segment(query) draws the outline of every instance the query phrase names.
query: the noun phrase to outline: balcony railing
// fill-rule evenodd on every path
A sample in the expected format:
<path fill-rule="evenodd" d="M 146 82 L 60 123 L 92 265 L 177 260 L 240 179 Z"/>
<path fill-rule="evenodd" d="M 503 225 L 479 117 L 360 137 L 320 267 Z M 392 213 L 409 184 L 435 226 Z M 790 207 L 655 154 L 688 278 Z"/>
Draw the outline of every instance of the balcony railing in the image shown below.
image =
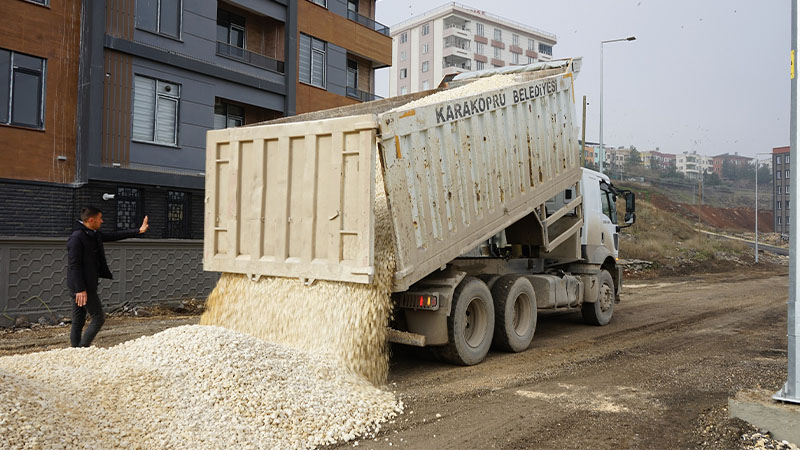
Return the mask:
<path fill-rule="evenodd" d="M 363 102 L 366 102 L 375 100 L 379 100 L 383 98 L 375 94 L 368 92 L 359 90 L 359 89 L 347 86 L 346 91 L 346 96 L 357 99 Z"/>
<path fill-rule="evenodd" d="M 260 54 L 252 52 L 242 48 L 218 41 L 216 50 L 218 55 L 241 61 L 247 64 L 275 72 L 281 73 L 285 73 L 283 61 L 276 60 Z"/>
<path fill-rule="evenodd" d="M 384 35 L 389 36 L 389 27 L 379 23 L 365 16 L 363 16 L 353 11 L 348 10 L 347 15 L 348 19 L 352 21 L 356 22 L 367 27 Z"/>
<path fill-rule="evenodd" d="M 469 61 L 464 63 L 460 63 L 444 62 L 443 64 L 443 68 L 449 68 L 453 67 L 462 69 L 471 70 L 471 66 Z"/>

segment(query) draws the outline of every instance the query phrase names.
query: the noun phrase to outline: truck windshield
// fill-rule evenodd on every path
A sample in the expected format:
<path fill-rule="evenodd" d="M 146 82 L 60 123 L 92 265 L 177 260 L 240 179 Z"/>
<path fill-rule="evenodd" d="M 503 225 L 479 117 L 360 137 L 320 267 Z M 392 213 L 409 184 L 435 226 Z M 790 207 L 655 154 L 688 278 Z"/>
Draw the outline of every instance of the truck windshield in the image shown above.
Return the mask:
<path fill-rule="evenodd" d="M 612 223 L 616 224 L 618 223 L 616 207 L 615 200 L 616 200 L 615 195 L 607 190 L 606 189 L 604 184 L 601 184 L 601 198 L 603 213 L 608 216 Z"/>

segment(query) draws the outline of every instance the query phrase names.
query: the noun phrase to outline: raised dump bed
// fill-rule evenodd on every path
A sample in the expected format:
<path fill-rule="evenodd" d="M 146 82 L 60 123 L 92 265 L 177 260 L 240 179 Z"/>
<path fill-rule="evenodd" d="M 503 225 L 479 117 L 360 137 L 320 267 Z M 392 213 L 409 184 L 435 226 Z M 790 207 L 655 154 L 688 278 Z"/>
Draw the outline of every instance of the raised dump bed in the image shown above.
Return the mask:
<path fill-rule="evenodd" d="M 516 69 L 517 73 L 463 82 L 451 89 L 384 100 L 282 119 L 260 125 L 207 132 L 207 150 L 204 266 L 205 270 L 246 274 L 251 277 L 273 276 L 371 283 L 374 272 L 376 166 L 381 171 L 392 217 L 396 239 L 397 261 L 393 290 L 398 293 L 527 215 L 560 192 L 576 185 L 580 177 L 578 141 L 575 134 L 573 81 L 580 60 L 565 60 Z M 566 231 L 575 234 L 581 223 Z"/>

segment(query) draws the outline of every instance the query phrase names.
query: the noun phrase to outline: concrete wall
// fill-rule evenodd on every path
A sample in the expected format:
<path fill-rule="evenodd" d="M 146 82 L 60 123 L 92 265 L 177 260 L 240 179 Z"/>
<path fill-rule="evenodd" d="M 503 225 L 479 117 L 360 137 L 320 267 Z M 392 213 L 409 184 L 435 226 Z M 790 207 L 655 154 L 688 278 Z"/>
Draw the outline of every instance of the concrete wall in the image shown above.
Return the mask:
<path fill-rule="evenodd" d="M 202 241 L 197 241 L 129 239 L 104 245 L 114 280 L 100 280 L 99 294 L 106 311 L 112 311 L 124 304 L 173 303 L 192 298 L 206 298 L 216 284 L 219 274 L 202 271 Z M 0 327 L 13 326 L 17 318 L 35 321 L 41 317 L 51 320 L 59 320 L 64 317 L 69 317 L 74 298 L 66 286 L 67 254 L 65 237 L 58 239 L 24 239 L 0 238 Z"/>

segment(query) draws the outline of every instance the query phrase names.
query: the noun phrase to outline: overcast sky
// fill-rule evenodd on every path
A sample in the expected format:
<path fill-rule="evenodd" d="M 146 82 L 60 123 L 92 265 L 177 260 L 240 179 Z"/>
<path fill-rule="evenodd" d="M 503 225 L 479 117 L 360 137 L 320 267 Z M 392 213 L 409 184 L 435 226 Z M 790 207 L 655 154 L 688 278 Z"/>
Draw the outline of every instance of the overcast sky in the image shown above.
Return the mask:
<path fill-rule="evenodd" d="M 558 42 L 554 49 L 554 58 L 583 56 L 583 68 L 576 81 L 576 112 L 580 114 L 582 96 L 587 95 L 587 141 L 598 141 L 599 134 L 600 41 L 636 35 L 637 41 L 606 44 L 604 59 L 604 142 L 609 146 L 634 145 L 641 151 L 656 149 L 672 153 L 695 150 L 700 154 L 713 155 L 727 152 L 750 156 L 789 144 L 789 104 L 790 0 L 743 1 L 709 0 L 549 0 L 463 0 L 463 4 L 557 34 Z M 376 20 L 390 26 L 449 2 L 434 0 L 378 0 Z M 388 69 L 381 69 L 376 77 L 376 94 L 388 96 Z"/>

